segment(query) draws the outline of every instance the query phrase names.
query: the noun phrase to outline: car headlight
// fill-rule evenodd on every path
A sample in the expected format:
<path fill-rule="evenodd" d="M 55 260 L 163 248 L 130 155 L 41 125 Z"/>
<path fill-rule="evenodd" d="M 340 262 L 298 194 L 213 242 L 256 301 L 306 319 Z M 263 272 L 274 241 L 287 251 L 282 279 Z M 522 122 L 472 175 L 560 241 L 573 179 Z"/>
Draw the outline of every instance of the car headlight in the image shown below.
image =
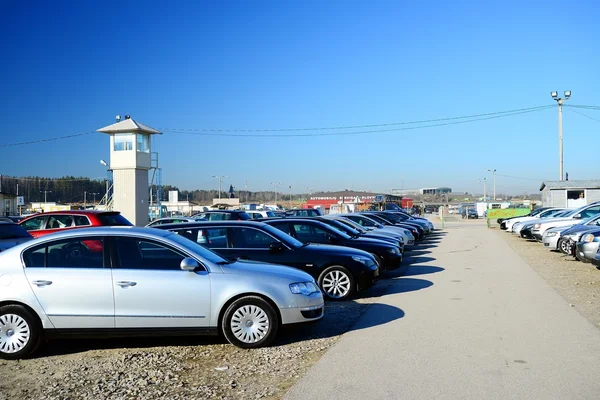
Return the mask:
<path fill-rule="evenodd" d="M 302 282 L 298 283 L 293 283 L 289 285 L 289 287 L 292 293 L 296 294 L 309 295 L 313 293 L 319 292 L 319 290 L 315 283 L 311 282 Z"/>
<path fill-rule="evenodd" d="M 583 235 L 582 239 L 581 237 L 581 242 L 593 242 L 595 240 L 595 236 L 592 234 L 588 234 L 590 233 Z"/>
<path fill-rule="evenodd" d="M 387 253 L 394 255 L 400 254 L 399 249 L 395 247 L 393 248 L 391 248 L 387 249 Z"/>
<path fill-rule="evenodd" d="M 541 224 L 537 223 L 539 224 L 536 224 L 532 227 L 535 229 L 539 229 L 541 226 Z"/>
<path fill-rule="evenodd" d="M 352 259 L 367 266 L 371 265 L 374 263 L 373 259 L 368 258 L 370 257 L 362 256 L 352 256 Z"/>
<path fill-rule="evenodd" d="M 553 237 L 558 235 L 558 232 L 548 232 L 548 231 L 544 233 L 544 236 L 549 237 Z"/>

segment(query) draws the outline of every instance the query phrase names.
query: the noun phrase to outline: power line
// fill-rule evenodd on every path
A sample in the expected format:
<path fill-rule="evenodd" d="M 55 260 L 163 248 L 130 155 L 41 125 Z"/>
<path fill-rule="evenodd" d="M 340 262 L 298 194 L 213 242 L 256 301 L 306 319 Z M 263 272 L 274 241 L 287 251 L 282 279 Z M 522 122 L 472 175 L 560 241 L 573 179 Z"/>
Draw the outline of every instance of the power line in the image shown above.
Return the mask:
<path fill-rule="evenodd" d="M 544 105 L 545 106 L 540 106 L 525 108 L 502 111 L 464 116 L 452 117 L 413 121 L 397 122 L 380 124 L 358 125 L 347 126 L 325 127 L 299 128 L 262 129 L 206 129 L 184 128 L 156 128 L 165 131 L 214 132 L 282 132 L 305 131 L 338 130 L 380 127 L 406 125 L 420 124 L 445 121 L 483 117 L 502 114 L 509 114 L 524 111 L 531 111 L 544 109 L 552 106 Z"/>
<path fill-rule="evenodd" d="M 162 130 L 165 132 L 180 134 L 204 136 L 235 137 L 308 137 L 331 136 L 335 136 L 354 135 L 376 133 L 400 131 L 412 130 L 461 124 L 500 118 L 539 111 L 550 108 L 554 108 L 553 104 L 539 108 L 529 109 L 525 111 L 514 112 L 509 114 L 503 114 L 480 118 L 435 124 L 423 125 L 399 128 L 376 130 L 345 132 L 323 133 L 315 132 L 317 133 L 287 134 L 245 134 L 223 133 L 213 133 L 201 131 L 197 132 L 189 131 L 174 131 Z"/>
<path fill-rule="evenodd" d="M 529 178 L 513 176 L 508 175 L 496 174 L 497 176 L 502 177 L 515 179 L 526 180 L 536 181 L 541 182 L 545 180 L 546 179 Z"/>
<path fill-rule="evenodd" d="M 570 111 L 583 116 L 587 118 L 600 123 L 600 120 L 594 118 L 585 114 L 575 110 L 576 109 L 572 109 L 568 110 Z"/>
<path fill-rule="evenodd" d="M 11 180 L 28 181 L 42 181 L 46 182 L 50 181 L 59 182 L 84 181 L 88 181 L 103 180 L 107 177 L 85 178 L 70 179 L 54 178 L 47 178 L 43 177 L 37 178 L 26 178 L 14 177 L 2 175 L 2 181 L 7 179 Z"/>
<path fill-rule="evenodd" d="M 600 106 L 579 105 L 572 105 L 574 104 L 566 105 L 565 103 L 564 107 L 575 108 L 585 109 L 594 110 L 600 110 Z"/>
<path fill-rule="evenodd" d="M 92 132 L 88 132 L 82 133 L 63 136 L 43 139 L 29 141 L 16 143 L 0 144 L 0 147 L 11 147 L 15 146 L 33 144 L 37 144 L 46 142 L 59 140 L 88 135 L 95 133 L 97 132 L 93 131 Z"/>

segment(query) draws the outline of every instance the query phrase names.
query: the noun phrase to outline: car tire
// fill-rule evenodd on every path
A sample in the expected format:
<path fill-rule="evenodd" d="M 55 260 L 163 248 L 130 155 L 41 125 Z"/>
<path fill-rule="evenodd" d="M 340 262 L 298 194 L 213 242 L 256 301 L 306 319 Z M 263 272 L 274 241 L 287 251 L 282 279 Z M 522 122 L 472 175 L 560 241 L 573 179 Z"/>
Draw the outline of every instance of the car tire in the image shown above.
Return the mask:
<path fill-rule="evenodd" d="M 0 307 L 0 359 L 14 360 L 28 357 L 38 349 L 41 343 L 42 337 L 42 328 L 39 319 L 23 306 L 15 304 L 11 304 Z"/>
<path fill-rule="evenodd" d="M 571 253 L 569 250 L 569 246 L 567 241 L 561 238 L 562 239 L 559 239 L 557 246 L 561 253 L 565 254 L 566 255 L 571 255 Z"/>
<path fill-rule="evenodd" d="M 279 317 L 274 307 L 262 298 L 257 296 L 245 296 L 234 301 L 226 310 L 221 321 L 222 331 L 228 342 L 240 348 L 255 348 L 267 346 L 276 336 L 279 325 Z"/>
<path fill-rule="evenodd" d="M 356 284 L 353 276 L 344 266 L 331 266 L 322 271 L 318 279 L 319 286 L 321 289 L 324 295 L 328 300 L 337 301 L 347 300 L 353 296 L 356 290 Z"/>

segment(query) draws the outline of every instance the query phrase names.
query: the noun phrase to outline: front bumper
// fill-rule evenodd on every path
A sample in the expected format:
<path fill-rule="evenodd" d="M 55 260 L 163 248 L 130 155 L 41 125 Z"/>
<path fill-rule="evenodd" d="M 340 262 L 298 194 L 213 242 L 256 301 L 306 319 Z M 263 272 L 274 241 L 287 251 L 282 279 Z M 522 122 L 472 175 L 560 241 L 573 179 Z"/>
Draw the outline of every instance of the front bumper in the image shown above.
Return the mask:
<path fill-rule="evenodd" d="M 536 241 L 541 242 L 544 234 L 539 231 L 532 231 L 532 236 Z"/>
<path fill-rule="evenodd" d="M 588 263 L 595 259 L 598 249 L 598 242 L 579 242 L 574 246 L 575 256 L 580 261 Z"/>
<path fill-rule="evenodd" d="M 401 266 L 403 260 L 403 256 L 401 254 L 399 255 L 395 255 L 389 254 L 382 258 L 382 262 L 381 269 L 384 270 L 392 270 L 397 268 Z"/>
<path fill-rule="evenodd" d="M 520 237 L 522 238 L 529 239 L 533 239 L 533 237 L 532 233 L 530 229 L 522 229 L 520 232 Z"/>
<path fill-rule="evenodd" d="M 553 236 L 544 236 L 542 240 L 543 243 L 545 247 L 549 248 L 551 250 L 557 250 L 558 248 L 558 240 L 560 239 L 560 235 L 557 235 Z"/>
<path fill-rule="evenodd" d="M 372 286 L 379 279 L 380 271 L 379 267 L 375 264 L 369 268 L 371 269 L 364 270 L 360 274 L 356 279 L 356 283 L 358 291 L 367 289 Z"/>
<path fill-rule="evenodd" d="M 294 324 L 319 320 L 324 317 L 324 302 L 322 292 L 314 293 L 308 296 L 297 294 L 293 294 L 296 305 L 296 307 L 282 308 L 279 309 L 281 317 L 282 324 Z"/>

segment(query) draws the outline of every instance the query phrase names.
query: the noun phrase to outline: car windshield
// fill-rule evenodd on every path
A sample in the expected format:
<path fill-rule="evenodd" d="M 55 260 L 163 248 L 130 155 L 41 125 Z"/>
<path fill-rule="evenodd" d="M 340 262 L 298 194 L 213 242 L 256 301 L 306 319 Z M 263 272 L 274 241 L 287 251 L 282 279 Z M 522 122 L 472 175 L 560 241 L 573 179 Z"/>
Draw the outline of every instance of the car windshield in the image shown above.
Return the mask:
<path fill-rule="evenodd" d="M 267 218 L 268 217 L 270 217 L 271 218 L 276 216 L 274 212 L 270 211 L 266 211 Z"/>
<path fill-rule="evenodd" d="M 293 237 L 274 227 L 270 225 L 265 224 L 262 228 L 270 234 L 289 246 L 293 248 L 298 248 L 304 246 L 304 244 Z"/>
<path fill-rule="evenodd" d="M 14 224 L 0 224 L 0 240 L 10 239 L 27 238 L 31 238 L 31 236 L 22 226 Z"/>
<path fill-rule="evenodd" d="M 342 237 L 347 240 L 352 238 L 351 237 L 351 236 L 344 232 L 334 226 L 328 224 L 322 223 L 324 225 L 331 231 L 336 234 Z"/>
<path fill-rule="evenodd" d="M 552 216 L 555 217 L 567 217 L 572 215 L 569 215 L 573 213 L 574 212 L 570 210 L 566 210 L 557 213 Z"/>
<path fill-rule="evenodd" d="M 98 214 L 97 217 L 100 222 L 102 226 L 132 226 L 134 225 L 119 213 L 105 213 L 103 214 Z"/>
<path fill-rule="evenodd" d="M 566 215 L 563 216 L 567 217 L 571 217 L 581 212 L 587 208 L 589 206 L 587 205 L 582 207 L 581 207 L 574 210 L 570 210 Z"/>
<path fill-rule="evenodd" d="M 366 233 L 367 231 L 364 227 L 357 223 L 351 220 L 347 219 L 342 219 L 336 220 L 343 224 L 353 228 L 354 229 L 360 233 Z"/>
<path fill-rule="evenodd" d="M 332 227 L 337 229 L 351 236 L 357 236 L 361 233 L 360 232 L 353 228 L 346 225 L 341 222 L 334 220 L 330 219 L 326 219 L 326 223 Z"/>
<path fill-rule="evenodd" d="M 209 261 L 213 263 L 224 264 L 229 262 L 208 248 L 204 247 L 192 240 L 188 239 L 183 236 L 173 233 L 168 234 L 170 235 L 164 236 L 169 240 L 175 242 L 183 247 Z"/>

